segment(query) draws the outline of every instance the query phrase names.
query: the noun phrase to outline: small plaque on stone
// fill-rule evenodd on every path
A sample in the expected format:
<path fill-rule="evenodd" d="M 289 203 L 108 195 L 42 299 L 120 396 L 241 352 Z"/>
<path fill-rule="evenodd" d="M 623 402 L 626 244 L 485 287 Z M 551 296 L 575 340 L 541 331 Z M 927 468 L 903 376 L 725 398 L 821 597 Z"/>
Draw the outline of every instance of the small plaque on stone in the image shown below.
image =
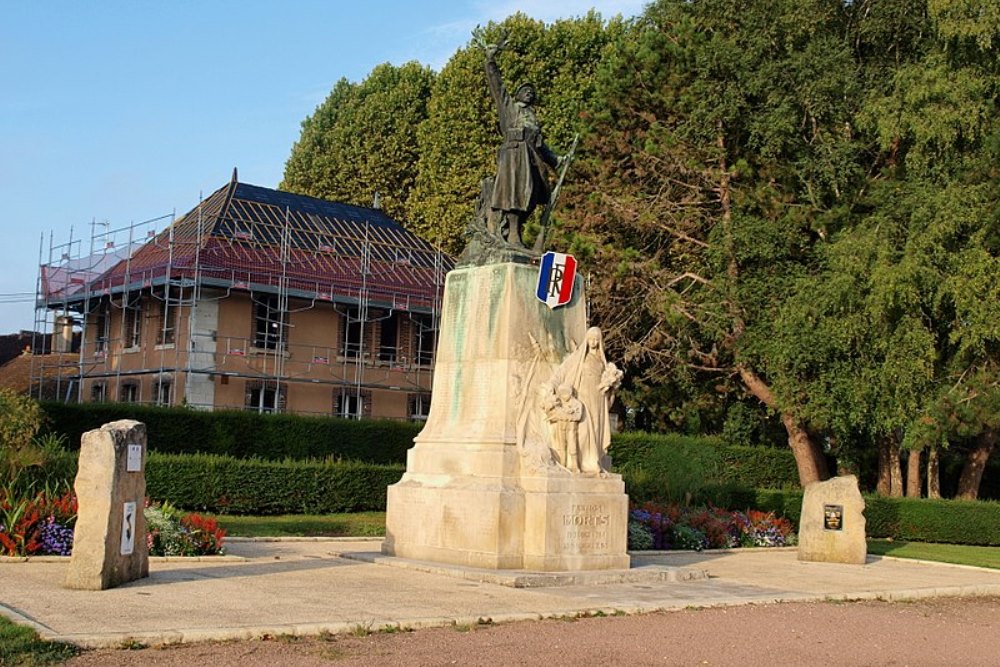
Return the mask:
<path fill-rule="evenodd" d="M 120 552 L 121 556 L 127 556 L 132 554 L 134 550 L 136 523 L 136 502 L 127 502 L 123 504 L 123 515 Z"/>
<path fill-rule="evenodd" d="M 843 506 L 828 504 L 824 506 L 824 530 L 836 530 L 838 531 L 843 529 Z"/>
<path fill-rule="evenodd" d="M 138 444 L 129 444 L 127 452 L 127 459 L 126 472 L 138 472 L 141 470 L 142 456 L 142 446 Z"/>

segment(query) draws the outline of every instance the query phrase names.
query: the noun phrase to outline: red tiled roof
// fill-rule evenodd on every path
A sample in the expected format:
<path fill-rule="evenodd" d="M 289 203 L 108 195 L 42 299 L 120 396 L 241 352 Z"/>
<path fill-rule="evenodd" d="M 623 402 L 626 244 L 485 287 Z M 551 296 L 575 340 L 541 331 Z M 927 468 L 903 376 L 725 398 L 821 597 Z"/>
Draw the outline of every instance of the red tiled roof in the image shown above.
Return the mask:
<path fill-rule="evenodd" d="M 430 308 L 439 292 L 445 273 L 453 267 L 453 260 L 376 209 L 352 206 L 233 181 L 213 194 L 126 259 L 118 262 L 90 283 L 90 294 L 99 294 L 136 286 L 147 287 L 166 278 L 198 280 L 245 289 L 277 290 L 279 285 L 327 300 L 338 298 L 357 299 L 364 284 L 372 301 L 388 303 L 400 308 Z"/>

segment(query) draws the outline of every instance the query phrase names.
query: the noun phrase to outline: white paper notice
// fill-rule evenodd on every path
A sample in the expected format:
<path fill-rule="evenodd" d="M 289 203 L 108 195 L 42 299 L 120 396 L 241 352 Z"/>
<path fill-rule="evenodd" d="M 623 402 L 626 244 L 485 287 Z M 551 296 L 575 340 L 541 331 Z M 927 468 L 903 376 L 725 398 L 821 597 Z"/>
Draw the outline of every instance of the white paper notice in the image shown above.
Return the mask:
<path fill-rule="evenodd" d="M 137 444 L 129 444 L 127 452 L 127 463 L 126 472 L 137 472 L 141 470 L 142 452 L 142 446 Z"/>

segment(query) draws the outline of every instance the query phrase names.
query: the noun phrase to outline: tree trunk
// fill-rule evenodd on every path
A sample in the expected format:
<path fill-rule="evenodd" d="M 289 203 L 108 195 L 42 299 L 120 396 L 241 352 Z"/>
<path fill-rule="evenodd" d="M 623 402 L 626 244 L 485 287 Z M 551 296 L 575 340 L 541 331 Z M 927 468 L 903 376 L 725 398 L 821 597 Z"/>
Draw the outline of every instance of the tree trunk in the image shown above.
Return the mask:
<path fill-rule="evenodd" d="M 829 476 L 825 458 L 820 447 L 813 442 L 803 424 L 792 415 L 779 411 L 788 436 L 788 441 L 797 465 L 800 482 L 802 487 L 812 482 L 826 480 Z M 777 410 L 776 401 L 768 385 L 752 371 L 744 367 L 738 367 L 738 371 L 743 382 L 749 392 L 768 407 Z"/>
<path fill-rule="evenodd" d="M 914 449 L 909 451 L 908 456 L 908 460 L 906 484 L 906 497 L 917 498 L 921 496 L 922 481 L 921 476 L 921 450 Z"/>
<path fill-rule="evenodd" d="M 876 490 L 878 494 L 884 496 L 901 497 L 903 494 L 902 473 L 900 457 L 900 449 L 897 439 L 891 434 L 878 439 L 878 478 Z"/>
<path fill-rule="evenodd" d="M 927 498 L 937 499 L 941 498 L 938 450 L 937 446 L 931 446 L 928 453 L 927 468 Z"/>
<path fill-rule="evenodd" d="M 895 436 L 891 436 L 889 444 L 889 448 L 891 480 L 890 497 L 903 497 L 904 492 L 901 461 L 901 452 L 898 440 Z"/>
<path fill-rule="evenodd" d="M 891 489 L 891 470 L 889 458 L 889 444 L 888 439 L 884 437 L 880 437 L 877 441 L 878 467 L 878 475 L 876 489 L 876 493 L 880 496 L 889 496 Z"/>
<path fill-rule="evenodd" d="M 975 446 L 969 451 L 959 480 L 956 498 L 968 500 L 973 500 L 977 499 L 980 485 L 986 464 L 996 444 L 997 434 L 995 430 L 990 429 L 985 431 L 977 438 Z"/>

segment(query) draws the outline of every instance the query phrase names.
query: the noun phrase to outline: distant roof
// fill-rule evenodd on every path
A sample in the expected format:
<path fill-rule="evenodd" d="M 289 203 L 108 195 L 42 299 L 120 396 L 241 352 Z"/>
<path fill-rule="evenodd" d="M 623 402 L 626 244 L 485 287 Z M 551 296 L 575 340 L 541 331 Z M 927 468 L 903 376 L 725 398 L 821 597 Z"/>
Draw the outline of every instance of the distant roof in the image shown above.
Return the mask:
<path fill-rule="evenodd" d="M 235 289 L 277 291 L 282 282 L 292 295 L 323 300 L 358 300 L 364 287 L 370 300 L 403 309 L 428 309 L 439 294 L 445 273 L 453 267 L 453 260 L 377 209 L 355 206 L 238 182 L 235 178 L 142 246 L 74 292 L 74 299 L 161 284 L 167 281 L 189 280 Z"/>
<path fill-rule="evenodd" d="M 70 367 L 78 368 L 79 354 L 74 353 L 48 354 L 34 356 L 26 352 L 0 365 L 0 388 L 11 389 L 22 394 L 33 393 L 32 378 L 40 379 L 46 383 L 57 382 L 61 375 L 61 370 Z M 50 386 L 44 395 L 48 398 L 59 398 L 54 395 Z M 62 384 L 66 384 L 65 377 Z"/>

